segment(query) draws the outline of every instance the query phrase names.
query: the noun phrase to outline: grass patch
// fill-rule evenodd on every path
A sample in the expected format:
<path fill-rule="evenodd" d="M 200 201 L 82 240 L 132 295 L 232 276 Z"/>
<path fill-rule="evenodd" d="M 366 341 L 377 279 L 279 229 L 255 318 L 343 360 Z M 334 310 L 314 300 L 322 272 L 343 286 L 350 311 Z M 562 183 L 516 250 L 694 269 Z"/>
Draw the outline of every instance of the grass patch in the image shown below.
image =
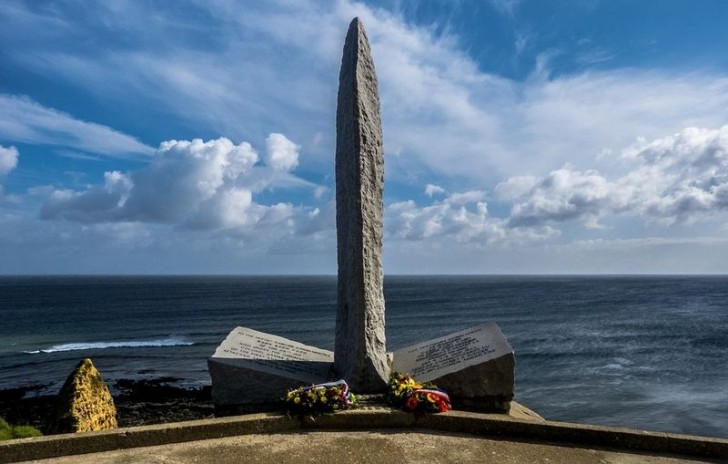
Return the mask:
<path fill-rule="evenodd" d="M 7 423 L 4 419 L 0 418 L 0 441 L 19 438 L 26 438 L 40 436 L 43 435 L 37 428 L 25 425 L 13 426 Z"/>

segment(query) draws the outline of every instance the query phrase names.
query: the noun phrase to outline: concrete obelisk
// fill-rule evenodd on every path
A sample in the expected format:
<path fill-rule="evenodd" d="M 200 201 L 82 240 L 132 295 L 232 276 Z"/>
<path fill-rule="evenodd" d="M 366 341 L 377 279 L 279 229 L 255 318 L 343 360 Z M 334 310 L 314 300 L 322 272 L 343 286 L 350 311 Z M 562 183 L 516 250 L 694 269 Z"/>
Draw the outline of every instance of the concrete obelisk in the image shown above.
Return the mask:
<path fill-rule="evenodd" d="M 379 392 L 385 388 L 388 375 L 388 367 L 386 358 L 382 258 L 384 164 L 379 100 L 376 74 L 366 33 L 360 20 L 356 17 L 350 24 L 344 46 L 339 81 L 336 127 L 336 183 L 338 274 L 336 331 L 334 358 L 334 370 L 349 383 L 355 392 Z"/>

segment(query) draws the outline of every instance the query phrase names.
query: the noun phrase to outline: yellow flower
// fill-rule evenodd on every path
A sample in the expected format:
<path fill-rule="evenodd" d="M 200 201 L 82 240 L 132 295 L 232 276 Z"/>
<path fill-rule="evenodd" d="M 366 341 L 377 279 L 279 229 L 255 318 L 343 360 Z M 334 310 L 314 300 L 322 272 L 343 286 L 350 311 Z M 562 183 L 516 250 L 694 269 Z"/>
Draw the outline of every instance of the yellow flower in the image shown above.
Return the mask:
<path fill-rule="evenodd" d="M 301 402 L 301 398 L 298 396 L 296 396 L 293 400 L 293 401 L 295 404 L 299 404 Z"/>

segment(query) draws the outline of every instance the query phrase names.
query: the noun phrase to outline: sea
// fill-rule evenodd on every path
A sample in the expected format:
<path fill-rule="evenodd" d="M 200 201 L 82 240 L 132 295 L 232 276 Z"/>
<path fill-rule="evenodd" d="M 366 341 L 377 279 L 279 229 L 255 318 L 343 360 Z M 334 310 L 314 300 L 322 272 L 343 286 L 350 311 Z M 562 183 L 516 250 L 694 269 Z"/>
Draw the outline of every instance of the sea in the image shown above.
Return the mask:
<path fill-rule="evenodd" d="M 516 399 L 548 419 L 728 438 L 728 276 L 385 276 L 387 349 L 394 350 L 489 321 L 496 321 L 514 349 L 516 358 Z M 0 389 L 37 386 L 34 394 L 55 393 L 81 358 L 90 357 L 111 386 L 118 379 L 176 378 L 180 387 L 197 387 L 210 384 L 206 361 L 233 327 L 244 326 L 333 351 L 335 323 L 336 283 L 335 276 L 244 276 L 24 277 L 0 276 Z"/>

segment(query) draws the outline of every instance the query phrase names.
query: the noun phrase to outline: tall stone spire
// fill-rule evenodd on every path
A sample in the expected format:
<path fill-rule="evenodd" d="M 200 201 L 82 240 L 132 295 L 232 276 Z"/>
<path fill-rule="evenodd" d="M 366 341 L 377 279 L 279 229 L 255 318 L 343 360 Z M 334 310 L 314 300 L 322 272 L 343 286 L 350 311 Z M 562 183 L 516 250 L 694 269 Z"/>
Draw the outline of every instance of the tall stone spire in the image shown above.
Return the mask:
<path fill-rule="evenodd" d="M 344 47 L 339 82 L 337 115 L 336 162 L 336 185 L 338 269 L 337 311 L 334 370 L 356 391 L 371 392 L 384 390 L 388 375 L 388 369 L 386 357 L 382 259 L 384 162 L 377 79 L 366 32 L 361 21 L 356 17 L 350 24 Z"/>

